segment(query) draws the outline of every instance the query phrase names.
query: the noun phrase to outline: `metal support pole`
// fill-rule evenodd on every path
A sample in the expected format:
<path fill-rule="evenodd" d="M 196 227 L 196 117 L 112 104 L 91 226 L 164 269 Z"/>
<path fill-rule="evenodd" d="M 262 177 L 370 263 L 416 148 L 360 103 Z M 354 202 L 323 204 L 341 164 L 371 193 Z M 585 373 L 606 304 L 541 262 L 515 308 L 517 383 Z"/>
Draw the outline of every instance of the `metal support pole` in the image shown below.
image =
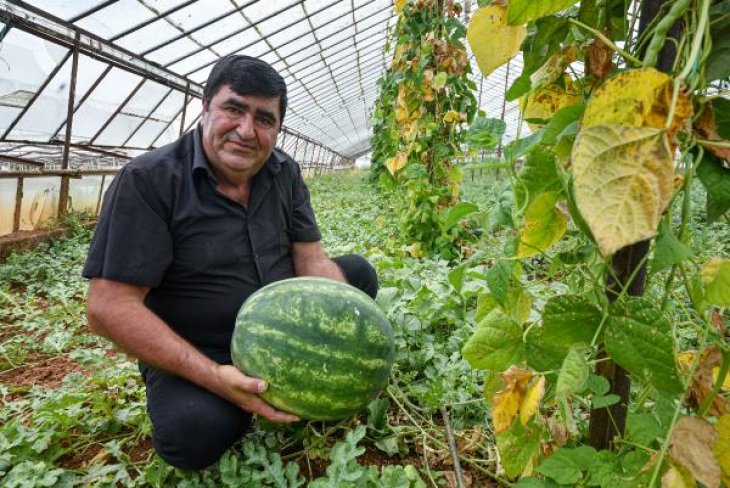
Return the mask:
<path fill-rule="evenodd" d="M 102 177 L 98 195 L 97 200 L 95 211 L 95 215 L 99 215 L 102 199 L 105 182 L 106 175 L 102 175 Z"/>
<path fill-rule="evenodd" d="M 182 136 L 184 131 L 186 114 L 186 108 L 189 102 L 188 95 L 189 97 L 189 83 L 187 83 L 186 86 L 187 90 L 185 92 L 184 97 L 184 101 L 182 109 L 181 121 L 180 126 L 179 132 L 179 136 Z"/>
<path fill-rule="evenodd" d="M 76 86 L 77 80 L 79 55 L 80 33 L 76 32 L 74 43 L 72 58 L 72 62 L 71 77 L 68 97 L 66 129 L 61 166 L 63 170 L 68 169 L 69 165 L 70 144 L 72 133 Z M 69 188 L 70 181 L 68 176 L 62 176 L 61 181 L 59 203 L 57 214 L 59 218 L 64 216 L 68 210 Z"/>

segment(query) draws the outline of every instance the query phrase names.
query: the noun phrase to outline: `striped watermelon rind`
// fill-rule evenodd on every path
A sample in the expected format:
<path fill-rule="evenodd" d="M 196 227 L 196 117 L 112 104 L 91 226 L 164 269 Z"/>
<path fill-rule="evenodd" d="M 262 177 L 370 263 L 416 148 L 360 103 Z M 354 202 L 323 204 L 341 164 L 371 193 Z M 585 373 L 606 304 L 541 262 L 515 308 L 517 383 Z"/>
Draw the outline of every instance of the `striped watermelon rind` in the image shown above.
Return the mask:
<path fill-rule="evenodd" d="M 246 300 L 238 314 L 231 345 L 231 355 L 235 366 L 249 376 L 264 379 L 270 385 L 260 396 L 275 408 L 312 420 L 331 420 L 349 417 L 362 409 L 387 385 L 394 356 L 393 331 L 387 318 L 371 298 L 355 287 L 329 279 L 314 277 L 298 277 L 272 283 L 257 291 Z"/>

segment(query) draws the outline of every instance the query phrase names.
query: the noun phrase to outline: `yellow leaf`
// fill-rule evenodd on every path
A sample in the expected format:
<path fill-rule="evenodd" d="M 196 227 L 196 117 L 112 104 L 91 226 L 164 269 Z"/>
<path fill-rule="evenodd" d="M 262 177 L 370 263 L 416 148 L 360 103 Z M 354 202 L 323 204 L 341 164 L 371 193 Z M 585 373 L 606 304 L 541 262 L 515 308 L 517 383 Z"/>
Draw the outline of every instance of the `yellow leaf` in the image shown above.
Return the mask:
<path fill-rule="evenodd" d="M 540 119 L 549 120 L 560 109 L 564 107 L 581 103 L 583 99 L 581 94 L 579 88 L 575 87 L 571 78 L 567 75 L 563 76 L 564 87 L 556 83 L 552 83 L 531 92 L 521 99 L 520 107 L 523 119 Z M 528 123 L 529 127 L 533 130 L 539 129 L 543 125 L 532 123 Z"/>
<path fill-rule="evenodd" d="M 394 0 L 394 9 L 396 14 L 400 14 L 403 10 L 407 1 L 408 0 Z"/>
<path fill-rule="evenodd" d="M 730 306 L 730 261 L 715 257 L 703 265 L 700 272 L 705 289 L 705 300 L 709 303 L 720 306 Z"/>
<path fill-rule="evenodd" d="M 395 175 L 396 172 L 406 166 L 407 162 L 407 157 L 406 153 L 402 152 L 397 155 L 387 160 L 386 165 L 387 168 L 391 174 L 391 175 Z"/>
<path fill-rule="evenodd" d="M 601 125 L 617 124 L 635 127 L 650 127 L 663 130 L 666 124 L 672 98 L 673 86 L 672 80 L 668 75 L 653 68 L 642 68 L 619 73 L 606 80 L 593 94 L 587 103 L 582 122 L 583 128 Z M 678 98 L 672 125 L 669 131 L 669 140 L 673 140 L 674 135 L 692 113 L 691 104 L 687 93 L 681 92 Z"/>
<path fill-rule="evenodd" d="M 709 488 L 719 488 L 721 476 L 720 465 L 713 455 L 713 449 L 716 445 L 717 434 L 713 426 L 708 422 L 700 418 L 688 417 L 682 417 L 677 424 L 671 438 L 669 451 L 672 458 L 691 472 L 692 476 Z"/>
<path fill-rule="evenodd" d="M 673 186 L 674 163 L 664 132 L 658 129 L 642 127 L 628 127 L 619 125 L 585 127 L 578 134 L 572 153 L 575 195 L 577 206 L 593 234 L 604 257 L 610 256 L 622 247 L 653 237 L 656 233 L 660 218 L 669 203 Z"/>
<path fill-rule="evenodd" d="M 545 380 L 544 376 L 539 376 L 537 381 L 534 382 L 528 389 L 520 405 L 520 420 L 522 425 L 526 425 L 529 420 L 538 411 L 540 402 L 545 392 Z"/>
<path fill-rule="evenodd" d="M 517 258 L 524 258 L 545 252 L 551 246 L 560 240 L 567 230 L 567 218 L 555 206 L 558 197 L 555 192 L 544 192 L 537 196 L 529 205 L 526 211 L 517 251 Z"/>
<path fill-rule="evenodd" d="M 554 54 L 537 70 L 530 76 L 532 88 L 535 89 L 547 84 L 551 83 L 560 77 L 569 65 L 577 59 L 578 49 L 576 45 L 572 44 Z"/>
<path fill-rule="evenodd" d="M 725 414 L 719 418 L 715 426 L 717 440 L 713 448 L 713 453 L 721 468 L 723 482 L 726 486 L 730 486 L 730 414 Z"/>
<path fill-rule="evenodd" d="M 502 432 L 507 430 L 511 427 L 514 418 L 517 414 L 519 410 L 526 392 L 526 386 L 534 375 L 531 371 L 512 366 L 501 375 L 506 386 L 494 395 L 493 400 L 493 409 L 492 414 L 494 427 L 496 432 Z"/>
<path fill-rule="evenodd" d="M 685 468 L 679 465 L 675 465 L 674 463 L 670 463 L 670 466 L 668 470 L 663 476 L 661 480 L 662 484 L 661 483 L 662 488 L 695 488 L 696 484 L 694 479 L 689 471 Z"/>
<path fill-rule="evenodd" d="M 470 22 L 467 29 L 467 38 L 483 76 L 487 76 L 494 70 L 508 61 L 517 53 L 526 35 L 526 29 L 524 25 L 512 27 L 507 25 L 507 8 L 502 5 L 491 5 L 477 11 Z"/>
<path fill-rule="evenodd" d="M 461 114 L 458 112 L 453 110 L 449 110 L 443 117 L 444 122 L 451 123 L 456 123 L 461 121 Z"/>

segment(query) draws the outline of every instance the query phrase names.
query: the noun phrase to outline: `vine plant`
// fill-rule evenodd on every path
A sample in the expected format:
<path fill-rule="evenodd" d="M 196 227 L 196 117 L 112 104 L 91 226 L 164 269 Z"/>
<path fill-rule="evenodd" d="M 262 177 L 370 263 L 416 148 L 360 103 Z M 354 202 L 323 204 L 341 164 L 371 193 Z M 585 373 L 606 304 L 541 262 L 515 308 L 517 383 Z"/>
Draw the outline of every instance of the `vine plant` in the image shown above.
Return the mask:
<path fill-rule="evenodd" d="M 700 179 L 707 195 L 706 220 L 730 222 L 730 102 L 724 89 L 730 76 L 730 0 L 640 1 L 642 16 L 650 3 L 659 6 L 655 16 L 642 18 L 640 34 L 632 37 L 638 15 L 629 15 L 630 1 L 617 0 L 551 0 L 497 0 L 481 3 L 468 29 L 469 41 L 485 76 L 522 50 L 524 70 L 505 95 L 512 100 L 522 97 L 524 113 L 534 132 L 510 144 L 506 153 L 511 168 L 517 220 L 520 224 L 515 241 L 485 275 L 491 293 L 478 297 L 477 329 L 461 351 L 475 369 L 486 370 L 485 395 L 493 404 L 493 424 L 504 475 L 521 479 L 517 486 L 695 486 L 696 481 L 707 487 L 730 486 L 730 431 L 728 315 L 730 304 L 730 262 L 727 257 L 694 255 L 690 225 L 693 180 Z M 549 260 L 552 276 L 578 277 L 578 292 L 551 298 L 532 314 L 532 298 L 524 284 L 522 267 L 534 266 L 535 259 Z M 605 445 L 594 440 L 595 420 L 605 413 L 614 433 Z M 634 384 L 623 392 L 616 389 L 616 370 L 626 370 Z M 613 374 L 593 374 L 592 367 L 611 365 Z M 570 63 L 583 60 L 585 71 L 578 77 Z M 618 256 L 629 255 L 631 266 L 620 270 Z"/>
<path fill-rule="evenodd" d="M 463 125 L 473 119 L 476 112 L 475 84 L 467 78 L 470 67 L 464 42 L 465 28 L 459 19 L 461 6 L 452 1 L 436 0 L 409 0 L 395 3 L 400 15 L 393 35 L 394 43 L 392 67 L 381 81 L 381 96 L 376 106 L 373 143 L 374 170 L 385 167 L 389 172 L 381 171 L 380 181 L 402 188 L 405 198 L 401 213 L 402 231 L 413 243 L 413 254 L 439 252 L 450 259 L 458 254 L 458 244 L 466 234 L 459 224 L 462 218 L 477 209 L 473 204 L 458 203 L 461 172 L 457 162 L 463 158 L 461 146 L 467 136 Z"/>

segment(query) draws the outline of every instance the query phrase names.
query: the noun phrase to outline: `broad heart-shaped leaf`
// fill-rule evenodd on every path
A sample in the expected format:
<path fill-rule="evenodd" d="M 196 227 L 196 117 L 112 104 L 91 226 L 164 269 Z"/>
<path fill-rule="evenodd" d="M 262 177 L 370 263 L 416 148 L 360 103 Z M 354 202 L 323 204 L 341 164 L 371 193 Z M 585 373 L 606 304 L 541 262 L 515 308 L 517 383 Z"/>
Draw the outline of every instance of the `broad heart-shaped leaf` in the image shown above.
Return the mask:
<path fill-rule="evenodd" d="M 715 125 L 718 135 L 725 140 L 730 140 L 730 99 L 722 98 L 716 98 L 711 101 L 715 118 Z"/>
<path fill-rule="evenodd" d="M 610 256 L 622 247 L 653 237 L 656 233 L 661 215 L 669 204 L 673 188 L 674 164 L 665 134 L 662 130 L 645 127 L 630 127 L 619 125 L 590 127 L 582 129 L 576 140 L 572 155 L 576 204 L 592 233 L 604 258 Z"/>
<path fill-rule="evenodd" d="M 558 110 L 555 114 L 545 126 L 542 135 L 542 144 L 554 144 L 557 140 L 558 137 L 566 127 L 579 120 L 585 108 L 585 106 L 581 104 L 564 107 Z"/>
<path fill-rule="evenodd" d="M 507 25 L 507 8 L 499 5 L 490 5 L 477 11 L 469 23 L 467 30 L 467 39 L 475 56 L 482 75 L 486 76 L 516 55 L 527 32 L 525 26 L 520 25 L 515 27 Z"/>
<path fill-rule="evenodd" d="M 496 442 L 503 468 L 507 477 L 514 478 L 520 475 L 527 466 L 530 463 L 536 459 L 540 452 L 540 432 L 533 429 L 528 429 L 522 426 L 520 422 L 515 422 L 511 429 L 496 434 Z"/>
<path fill-rule="evenodd" d="M 730 168 L 726 167 L 722 160 L 711 154 L 705 152 L 702 160 L 697 169 L 697 175 L 707 191 L 707 204 L 706 208 L 708 221 L 713 222 L 717 220 L 730 209 Z"/>
<path fill-rule="evenodd" d="M 567 230 L 567 217 L 555 207 L 559 195 L 554 192 L 545 192 L 538 195 L 529 205 L 525 213 L 523 226 L 520 234 L 517 254 L 517 258 L 524 258 L 543 253 L 550 247 L 561 239 Z"/>
<path fill-rule="evenodd" d="M 582 446 L 575 448 L 559 448 L 549 457 L 543 460 L 538 467 L 538 471 L 561 485 L 576 485 L 583 477 L 582 472 L 590 470 L 591 466 L 595 463 L 599 461 L 596 450 L 588 446 Z"/>
<path fill-rule="evenodd" d="M 564 74 L 561 79 L 553 83 L 548 84 L 529 93 L 526 98 L 521 99 L 520 108 L 523 118 L 529 121 L 531 119 L 550 120 L 560 109 L 565 107 L 579 104 L 583 102 L 583 97 L 579 88 L 575 86 L 570 76 Z M 541 124 L 528 123 L 532 131 L 540 128 Z"/>
<path fill-rule="evenodd" d="M 712 41 L 712 48 L 706 64 L 706 76 L 708 81 L 730 78 L 730 38 L 727 34 L 715 33 L 713 30 Z"/>
<path fill-rule="evenodd" d="M 590 373 L 588 364 L 585 358 L 583 348 L 571 347 L 566 356 L 558 375 L 556 390 L 556 394 L 563 397 L 577 393 L 584 389 Z"/>
<path fill-rule="evenodd" d="M 608 355 L 619 365 L 641 380 L 655 387 L 659 391 L 672 395 L 680 394 L 684 390 L 675 370 L 674 349 L 670 323 L 651 300 L 640 298 L 629 298 L 626 302 L 611 304 L 607 325 L 605 345 Z"/>
<path fill-rule="evenodd" d="M 529 367 L 539 372 L 554 371 L 560 368 L 568 350 L 566 347 L 556 345 L 551 343 L 544 339 L 544 327 L 532 327 L 529 331 L 525 340 L 525 345 L 526 361 Z"/>
<path fill-rule="evenodd" d="M 678 239 L 672 232 L 665 220 L 663 220 L 659 228 L 659 233 L 656 242 L 653 259 L 651 263 L 652 272 L 656 272 L 664 270 L 687 259 L 693 255 L 692 250 Z"/>
<path fill-rule="evenodd" d="M 478 327 L 462 349 L 462 355 L 470 364 L 475 369 L 497 370 L 501 371 L 507 369 L 510 365 L 520 363 L 524 356 L 524 352 L 522 340 L 522 330 L 519 324 L 505 316 L 500 310 L 494 310 L 480 322 Z"/>
<path fill-rule="evenodd" d="M 515 199 L 518 209 L 522 210 L 526 210 L 528 204 L 534 200 L 537 196 L 544 192 L 560 192 L 562 188 L 561 180 L 557 171 L 555 157 L 552 152 L 543 146 L 537 146 L 528 153 L 517 180 L 514 186 L 514 193 Z"/>
<path fill-rule="evenodd" d="M 702 266 L 701 273 L 705 291 L 704 298 L 707 303 L 720 306 L 730 306 L 730 261 L 717 258 L 713 258 Z"/>
<path fill-rule="evenodd" d="M 590 344 L 601 323 L 602 313 L 600 309 L 582 297 L 567 295 L 549 298 L 542 311 L 543 331 L 542 336 L 543 340 L 552 344 L 563 347 L 569 347 L 575 344 Z"/>
<path fill-rule="evenodd" d="M 510 0 L 508 8 L 508 24 L 513 25 L 524 24 L 548 15 L 566 9 L 577 2 L 574 0 Z"/>
<path fill-rule="evenodd" d="M 478 206 L 469 202 L 461 202 L 449 209 L 449 210 L 444 221 L 444 227 L 447 231 L 457 225 L 462 219 L 478 210 Z"/>
<path fill-rule="evenodd" d="M 639 127 L 665 128 L 672 98 L 672 81 L 668 75 L 653 68 L 644 68 L 620 72 L 608 79 L 594 91 L 586 106 L 582 122 L 583 128 L 601 125 L 616 124 Z M 671 133 L 683 124 L 686 117 L 691 114 L 691 107 L 688 96 L 684 95 L 678 98 Z"/>

